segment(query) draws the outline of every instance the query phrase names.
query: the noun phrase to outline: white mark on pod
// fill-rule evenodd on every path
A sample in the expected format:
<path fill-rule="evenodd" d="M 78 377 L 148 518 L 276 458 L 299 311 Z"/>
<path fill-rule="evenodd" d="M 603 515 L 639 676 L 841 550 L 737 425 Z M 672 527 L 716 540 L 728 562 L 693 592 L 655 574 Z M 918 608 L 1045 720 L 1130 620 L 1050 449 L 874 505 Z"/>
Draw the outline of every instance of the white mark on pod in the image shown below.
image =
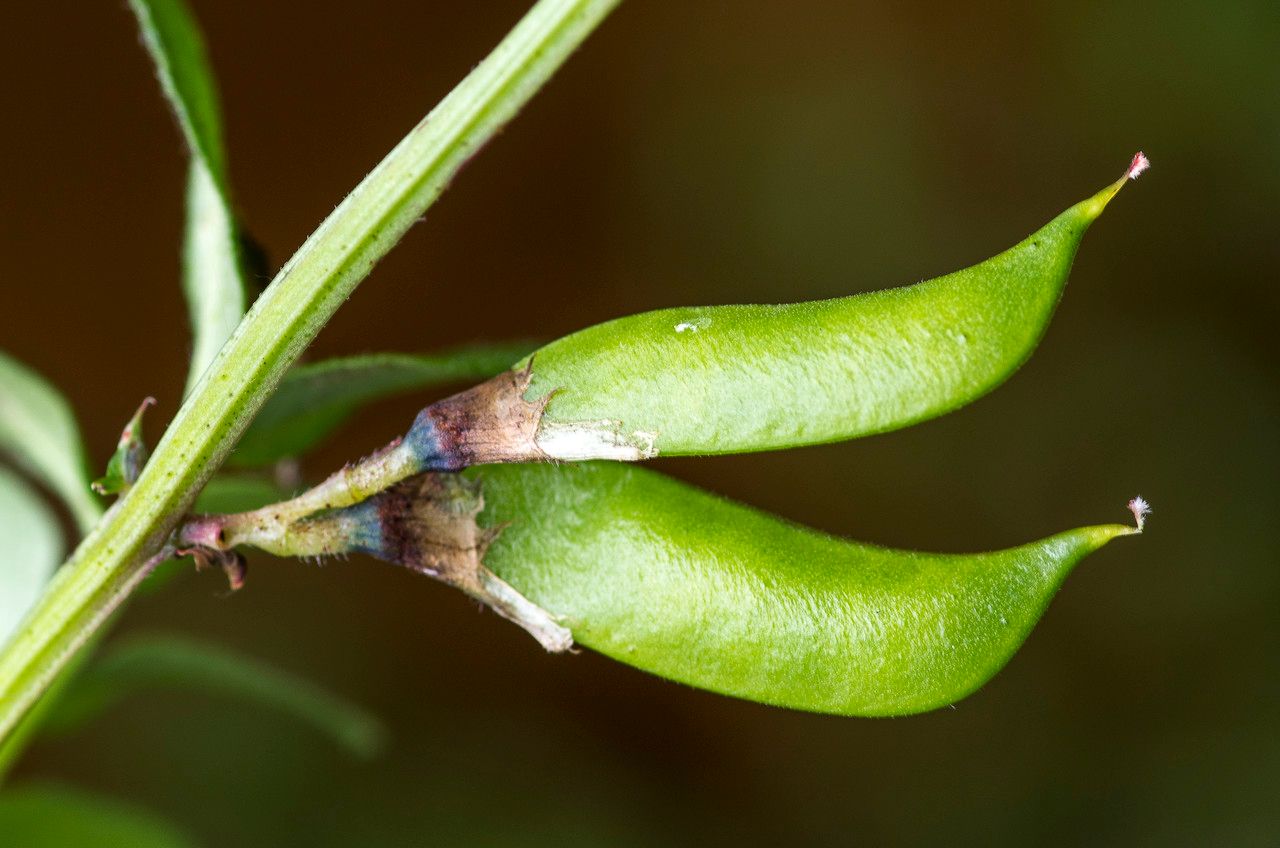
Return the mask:
<path fill-rule="evenodd" d="M 698 332 L 706 328 L 711 325 L 712 319 L 705 315 L 699 315 L 692 321 L 686 321 L 678 323 L 674 326 L 675 333 Z"/>
<path fill-rule="evenodd" d="M 622 432 L 620 421 L 606 420 L 579 422 L 548 422 L 544 420 L 536 437 L 537 447 L 551 459 L 566 461 L 601 459 L 621 461 L 634 461 L 652 458 L 657 454 L 656 443 L 657 433 L 645 431 Z"/>

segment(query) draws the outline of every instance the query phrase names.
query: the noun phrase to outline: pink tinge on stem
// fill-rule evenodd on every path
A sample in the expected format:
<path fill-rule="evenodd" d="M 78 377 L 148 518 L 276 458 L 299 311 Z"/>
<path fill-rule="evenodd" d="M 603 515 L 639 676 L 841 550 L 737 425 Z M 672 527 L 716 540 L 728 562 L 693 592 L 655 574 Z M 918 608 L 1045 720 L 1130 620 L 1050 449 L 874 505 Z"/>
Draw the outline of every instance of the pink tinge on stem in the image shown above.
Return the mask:
<path fill-rule="evenodd" d="M 178 544 L 185 547 L 201 547 L 216 550 L 225 548 L 223 536 L 224 524 L 220 516 L 213 515 L 197 516 L 183 525 L 179 533 Z"/>
<path fill-rule="evenodd" d="M 1139 151 L 1134 156 L 1126 173 L 1126 178 L 1133 181 L 1150 167 L 1150 161 L 1143 152 Z"/>

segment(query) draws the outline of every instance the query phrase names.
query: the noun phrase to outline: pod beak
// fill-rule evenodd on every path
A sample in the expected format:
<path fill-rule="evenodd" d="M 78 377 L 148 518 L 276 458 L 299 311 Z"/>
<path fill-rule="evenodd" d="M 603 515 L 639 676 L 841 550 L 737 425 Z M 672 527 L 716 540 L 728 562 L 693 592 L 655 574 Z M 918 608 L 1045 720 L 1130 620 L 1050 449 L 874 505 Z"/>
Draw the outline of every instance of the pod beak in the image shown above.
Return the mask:
<path fill-rule="evenodd" d="M 1150 167 L 1150 161 L 1143 152 L 1139 151 L 1133 157 L 1125 173 L 1116 181 L 1080 205 L 1091 220 L 1101 214 L 1111 199 L 1115 197 L 1128 182 L 1136 179 Z"/>
<path fill-rule="evenodd" d="M 1143 534 L 1147 516 L 1151 514 L 1152 510 L 1148 502 L 1143 497 L 1139 496 L 1130 500 L 1126 506 L 1134 518 L 1134 525 L 1117 524 L 1099 525 L 1086 528 L 1095 548 L 1099 548 L 1115 538 Z"/>

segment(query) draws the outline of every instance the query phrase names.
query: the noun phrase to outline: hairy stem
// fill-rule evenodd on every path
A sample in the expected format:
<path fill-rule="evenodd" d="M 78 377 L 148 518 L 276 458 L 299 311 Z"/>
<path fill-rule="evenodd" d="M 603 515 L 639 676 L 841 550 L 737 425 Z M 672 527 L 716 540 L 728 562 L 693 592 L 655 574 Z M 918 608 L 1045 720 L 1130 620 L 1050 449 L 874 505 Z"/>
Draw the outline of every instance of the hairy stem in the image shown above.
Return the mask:
<path fill-rule="evenodd" d="M 525 104 L 619 0 L 539 0 L 496 49 L 387 155 L 302 246 L 258 300 L 181 407 L 137 482 L 83 541 L 0 656 L 0 739 L 6 738 L 57 674 L 147 573 L 149 560 L 164 544 L 179 519 L 290 366 L 357 285 L 442 192 L 467 159 Z"/>

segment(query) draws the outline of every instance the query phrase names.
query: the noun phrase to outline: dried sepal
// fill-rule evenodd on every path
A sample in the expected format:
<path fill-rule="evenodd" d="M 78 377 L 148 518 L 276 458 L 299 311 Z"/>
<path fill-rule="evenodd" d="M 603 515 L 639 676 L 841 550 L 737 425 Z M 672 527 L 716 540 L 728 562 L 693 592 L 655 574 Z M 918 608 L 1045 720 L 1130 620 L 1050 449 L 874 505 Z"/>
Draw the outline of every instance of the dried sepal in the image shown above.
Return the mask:
<path fill-rule="evenodd" d="M 309 557 L 363 553 L 434 578 L 459 589 L 525 629 L 549 651 L 567 651 L 573 644 L 572 634 L 552 614 L 532 603 L 483 565 L 485 553 L 502 528 L 482 528 L 476 519 L 485 506 L 480 484 L 451 473 L 425 473 L 408 478 L 353 506 L 323 510 L 292 522 L 282 522 L 270 510 L 221 516 L 195 516 L 179 530 L 179 543 L 188 546 L 199 562 L 213 560 L 215 554 L 230 553 L 239 545 L 251 546 L 280 556 Z"/>
<path fill-rule="evenodd" d="M 227 578 L 230 591 L 237 592 L 246 584 L 248 566 L 245 558 L 239 551 L 201 546 L 174 549 L 173 553 L 179 556 L 192 556 L 197 571 L 215 568 L 223 571 Z"/>
<path fill-rule="evenodd" d="M 148 450 L 143 437 L 142 420 L 146 410 L 156 403 L 155 398 L 147 397 L 141 404 L 123 430 L 103 476 L 91 483 L 91 488 L 101 495 L 120 494 L 128 490 L 138 478 L 148 457 Z"/>

